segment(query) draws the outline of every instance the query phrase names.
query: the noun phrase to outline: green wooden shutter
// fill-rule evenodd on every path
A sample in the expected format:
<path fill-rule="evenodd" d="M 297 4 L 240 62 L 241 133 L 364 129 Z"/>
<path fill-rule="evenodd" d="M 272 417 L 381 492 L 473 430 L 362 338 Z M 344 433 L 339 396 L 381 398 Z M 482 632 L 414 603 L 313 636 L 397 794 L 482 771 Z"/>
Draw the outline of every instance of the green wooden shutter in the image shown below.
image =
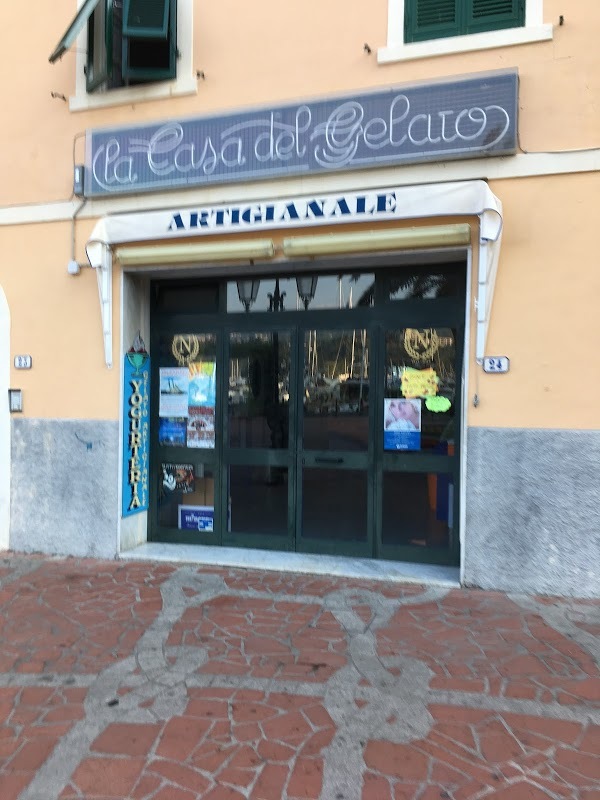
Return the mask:
<path fill-rule="evenodd" d="M 88 32 L 86 74 L 86 88 L 89 93 L 93 92 L 99 87 L 104 85 L 110 80 L 112 73 L 113 49 L 113 6 L 103 0 L 98 5 L 88 22 Z"/>
<path fill-rule="evenodd" d="M 405 42 L 416 42 L 459 35 L 459 16 L 461 0 L 405 0 Z"/>
<path fill-rule="evenodd" d="M 525 0 L 469 0 L 467 10 L 466 28 L 465 33 L 471 33 L 496 30 L 514 27 L 523 27 L 525 20 Z"/>
<path fill-rule="evenodd" d="M 405 43 L 418 42 L 467 34 L 523 26 L 525 21 L 525 0 L 405 0 Z"/>
<path fill-rule="evenodd" d="M 123 15 L 123 36 L 146 38 L 167 38 L 170 0 L 124 0 Z"/>
<path fill-rule="evenodd" d="M 168 10 L 166 35 L 161 38 L 156 38 L 139 35 L 123 35 L 122 48 L 122 75 L 125 82 L 150 82 L 175 79 L 177 70 L 177 0 L 166 0 Z M 129 0 L 132 4 L 141 0 Z M 124 12 L 129 10 L 124 7 Z"/>

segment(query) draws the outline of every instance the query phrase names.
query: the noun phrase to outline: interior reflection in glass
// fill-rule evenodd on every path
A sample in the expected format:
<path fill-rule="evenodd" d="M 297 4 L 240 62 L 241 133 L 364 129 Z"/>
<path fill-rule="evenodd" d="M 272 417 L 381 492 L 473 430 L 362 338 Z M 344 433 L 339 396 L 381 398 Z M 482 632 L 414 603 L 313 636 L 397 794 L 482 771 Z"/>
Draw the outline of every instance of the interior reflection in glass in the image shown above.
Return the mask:
<path fill-rule="evenodd" d="M 228 313 L 243 312 L 294 311 L 329 309 L 344 309 L 369 306 L 374 305 L 374 288 L 375 282 L 373 274 L 316 275 L 309 273 L 303 273 L 294 278 L 286 277 L 282 278 L 262 277 L 242 278 L 227 284 L 227 309 Z"/>
<path fill-rule="evenodd" d="M 432 299 L 457 296 L 463 289 L 464 279 L 461 270 L 436 270 L 435 272 L 413 267 L 397 271 L 389 278 L 389 299 L 394 300 L 421 299 Z"/>
<path fill-rule="evenodd" d="M 333 331 L 316 330 L 306 332 L 304 347 L 304 430 L 303 447 L 309 450 L 351 450 L 366 451 L 368 447 L 369 370 L 369 338 L 366 330 Z"/>
<path fill-rule="evenodd" d="M 289 371 L 291 356 L 291 339 L 288 332 L 269 332 L 265 333 L 230 333 L 228 414 L 229 420 L 229 446 L 234 447 L 262 447 L 280 449 L 288 447 L 289 413 Z"/>

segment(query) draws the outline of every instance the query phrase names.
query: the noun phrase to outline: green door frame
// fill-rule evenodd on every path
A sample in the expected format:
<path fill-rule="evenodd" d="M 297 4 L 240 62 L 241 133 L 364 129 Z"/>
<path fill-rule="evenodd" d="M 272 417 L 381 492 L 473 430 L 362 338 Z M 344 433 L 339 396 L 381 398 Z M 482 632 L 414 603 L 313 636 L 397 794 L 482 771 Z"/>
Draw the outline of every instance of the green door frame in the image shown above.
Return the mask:
<path fill-rule="evenodd" d="M 215 313 L 158 315 L 151 311 L 151 354 L 157 354 L 160 334 L 179 332 L 215 334 L 217 343 L 217 373 L 216 438 L 214 450 L 194 450 L 193 459 L 211 468 L 215 479 L 215 528 L 212 534 L 161 528 L 158 524 L 158 471 L 162 460 L 189 461 L 191 457 L 188 448 L 157 447 L 158 403 L 158 358 L 152 359 L 151 394 L 151 452 L 149 540 L 350 555 L 427 563 L 459 564 L 460 472 L 462 401 L 461 393 L 465 316 L 465 294 L 453 298 L 392 301 L 386 289 L 390 267 L 375 269 L 375 302 L 373 306 L 339 309 L 228 314 L 226 310 L 226 286 L 235 276 L 219 279 L 219 308 Z M 370 339 L 369 390 L 369 431 L 383 431 L 383 401 L 385 386 L 385 331 L 410 328 L 450 328 L 455 330 L 455 455 L 446 455 L 418 452 L 389 453 L 383 450 L 383 435 L 370 435 L 368 453 L 304 451 L 302 438 L 304 335 L 307 330 L 367 330 Z M 228 448 L 229 337 L 231 333 L 276 332 L 289 332 L 294 355 L 290 365 L 289 439 L 286 450 Z M 448 474 L 454 482 L 453 537 L 450 548 L 426 548 L 382 545 L 382 499 L 384 471 Z M 368 477 L 367 543 L 341 542 L 333 539 L 305 540 L 301 536 L 302 467 L 314 465 L 319 458 L 344 460 L 326 466 L 338 469 L 366 469 Z M 288 471 L 288 535 L 228 533 L 228 467 L 237 465 L 286 467 Z M 456 267 L 467 271 L 464 264 Z"/>

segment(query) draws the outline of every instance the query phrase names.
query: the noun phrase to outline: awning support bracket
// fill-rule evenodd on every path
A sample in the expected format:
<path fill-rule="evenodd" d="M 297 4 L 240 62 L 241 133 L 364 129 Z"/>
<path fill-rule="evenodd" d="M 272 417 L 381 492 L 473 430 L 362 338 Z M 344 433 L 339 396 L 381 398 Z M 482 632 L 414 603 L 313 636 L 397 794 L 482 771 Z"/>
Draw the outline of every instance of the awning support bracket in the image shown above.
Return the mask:
<path fill-rule="evenodd" d="M 107 367 L 112 369 L 113 363 L 112 351 L 113 347 L 113 330 L 112 326 L 113 312 L 112 281 L 112 252 L 110 246 L 101 240 L 93 239 L 86 244 L 86 251 L 90 265 L 96 272 L 100 304 L 103 339 L 104 359 Z"/>

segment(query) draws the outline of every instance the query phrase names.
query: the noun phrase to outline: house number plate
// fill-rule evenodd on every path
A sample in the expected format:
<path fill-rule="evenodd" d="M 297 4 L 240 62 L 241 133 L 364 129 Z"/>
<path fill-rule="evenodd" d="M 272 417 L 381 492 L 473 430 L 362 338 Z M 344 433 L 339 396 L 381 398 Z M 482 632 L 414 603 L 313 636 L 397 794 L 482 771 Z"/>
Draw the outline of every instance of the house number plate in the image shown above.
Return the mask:
<path fill-rule="evenodd" d="M 31 355 L 16 355 L 14 358 L 14 365 L 15 369 L 31 369 L 32 365 L 32 359 Z"/>
<path fill-rule="evenodd" d="M 508 357 L 504 356 L 489 356 L 483 358 L 483 369 L 485 373 L 506 373 L 509 371 L 510 361 Z"/>

